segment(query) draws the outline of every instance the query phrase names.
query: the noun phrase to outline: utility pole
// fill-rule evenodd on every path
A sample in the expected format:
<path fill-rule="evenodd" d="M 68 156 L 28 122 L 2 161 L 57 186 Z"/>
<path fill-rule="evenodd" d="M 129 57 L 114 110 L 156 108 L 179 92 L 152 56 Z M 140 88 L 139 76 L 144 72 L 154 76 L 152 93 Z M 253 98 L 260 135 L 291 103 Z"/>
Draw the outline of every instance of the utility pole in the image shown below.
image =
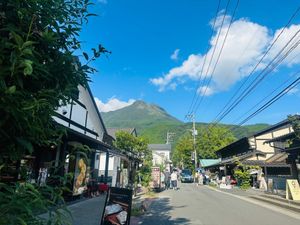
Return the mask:
<path fill-rule="evenodd" d="M 190 114 L 186 115 L 186 119 L 187 118 L 191 121 L 192 121 L 193 124 L 192 128 L 193 144 L 194 155 L 195 167 L 195 171 L 197 168 L 197 159 L 196 144 L 196 135 L 198 135 L 198 133 L 195 127 L 195 114 Z"/>
<path fill-rule="evenodd" d="M 172 139 L 175 134 L 176 133 L 173 133 L 168 131 L 167 133 L 167 137 L 166 144 L 169 144 L 174 140 Z"/>

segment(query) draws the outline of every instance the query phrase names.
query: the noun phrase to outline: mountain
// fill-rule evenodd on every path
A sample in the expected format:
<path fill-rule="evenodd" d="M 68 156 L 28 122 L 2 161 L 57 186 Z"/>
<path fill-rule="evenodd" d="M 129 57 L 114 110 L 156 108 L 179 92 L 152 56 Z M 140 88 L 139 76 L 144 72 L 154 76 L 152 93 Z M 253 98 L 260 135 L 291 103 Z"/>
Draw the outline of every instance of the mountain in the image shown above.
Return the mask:
<path fill-rule="evenodd" d="M 135 127 L 139 135 L 142 135 L 149 138 L 150 143 L 166 143 L 166 138 L 167 132 L 175 133 L 173 140 L 175 142 L 183 135 L 189 132 L 192 127 L 192 123 L 184 123 L 169 114 L 162 108 L 154 104 L 148 104 L 143 101 L 136 101 L 131 105 L 118 110 L 105 113 L 101 113 L 106 127 L 120 128 Z M 234 136 L 238 139 L 242 137 L 247 136 L 260 130 L 264 129 L 270 125 L 266 124 L 259 124 L 240 126 L 233 125 L 227 124 L 222 124 L 222 126 L 225 126 L 230 129 L 235 127 L 233 132 Z M 205 128 L 210 125 L 207 123 L 196 123 L 196 128 Z"/>
<path fill-rule="evenodd" d="M 162 108 L 154 104 L 148 104 L 142 101 L 136 101 L 131 105 L 118 110 L 105 113 L 101 113 L 104 120 L 106 127 L 117 127 L 121 128 L 130 127 L 135 127 L 139 131 L 143 130 L 151 126 L 159 124 L 170 124 L 179 125 L 183 123 L 174 117 L 170 115 Z"/>

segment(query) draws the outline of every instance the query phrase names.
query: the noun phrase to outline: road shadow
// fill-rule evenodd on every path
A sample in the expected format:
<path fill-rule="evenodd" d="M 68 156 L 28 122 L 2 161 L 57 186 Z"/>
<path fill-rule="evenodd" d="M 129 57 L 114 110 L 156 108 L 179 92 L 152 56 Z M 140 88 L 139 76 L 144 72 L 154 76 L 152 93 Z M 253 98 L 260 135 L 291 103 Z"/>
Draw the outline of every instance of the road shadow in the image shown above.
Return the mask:
<path fill-rule="evenodd" d="M 190 220 L 186 218 L 171 218 L 170 212 L 174 209 L 177 208 L 183 208 L 187 206 L 172 206 L 171 207 L 169 198 L 156 198 L 152 203 L 150 207 L 146 213 L 142 216 L 137 224 L 150 225 L 158 224 L 161 225 L 186 225 L 190 224 Z"/>

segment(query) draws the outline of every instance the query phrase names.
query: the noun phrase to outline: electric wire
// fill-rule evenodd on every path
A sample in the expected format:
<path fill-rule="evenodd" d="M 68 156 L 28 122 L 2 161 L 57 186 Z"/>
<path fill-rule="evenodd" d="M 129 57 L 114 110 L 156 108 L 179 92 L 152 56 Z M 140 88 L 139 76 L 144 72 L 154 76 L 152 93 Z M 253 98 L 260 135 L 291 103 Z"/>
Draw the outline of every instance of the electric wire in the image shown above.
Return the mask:
<path fill-rule="evenodd" d="M 204 94 L 202 94 L 200 101 L 196 107 L 195 108 L 194 110 L 196 113 L 201 104 L 208 88 L 210 84 L 214 73 L 219 61 L 224 47 L 226 42 L 229 31 L 233 22 L 236 11 L 238 7 L 239 3 L 240 0 L 237 0 L 236 6 L 235 7 L 227 30 L 219 53 L 215 64 L 212 71 L 211 76 L 210 76 L 208 81 L 206 85 L 205 86 Z"/>
<path fill-rule="evenodd" d="M 226 116 L 236 107 L 239 105 L 242 100 L 250 94 L 252 90 L 254 90 L 261 81 L 275 68 L 283 61 L 290 52 L 296 48 L 299 44 L 298 41 L 293 47 L 289 49 L 287 53 L 285 53 L 285 57 L 280 60 L 277 61 L 272 68 L 268 70 L 269 67 L 272 66 L 273 63 L 288 46 L 296 36 L 300 33 L 300 29 L 298 29 L 298 30 L 293 36 L 284 46 L 268 64 L 256 77 L 252 82 L 244 91 L 231 105 L 218 119 L 214 124 L 216 124 L 219 122 Z"/>
<path fill-rule="evenodd" d="M 206 64 L 207 54 L 205 54 L 204 59 L 200 73 L 199 81 L 197 85 L 196 84 L 196 89 L 194 93 L 192 101 L 189 107 L 187 115 L 191 114 L 191 109 L 194 104 L 194 101 L 197 94 L 197 90 L 200 85 L 201 85 L 203 72 L 205 64 Z M 213 36 L 215 27 L 217 18 L 218 16 L 218 14 L 220 7 L 221 0 L 219 0 L 218 3 L 216 12 L 212 28 L 212 33 L 211 31 L 210 40 Z M 209 43 L 207 46 L 206 52 L 208 52 L 210 47 Z"/>
<path fill-rule="evenodd" d="M 264 53 L 263 55 L 258 62 L 254 67 L 250 73 L 239 87 L 235 92 L 230 99 L 225 105 L 221 111 L 219 112 L 213 121 L 213 123 L 217 123 L 221 121 L 224 117 L 224 116 L 228 111 L 234 104 L 237 101 L 235 100 L 228 108 L 228 106 L 232 101 L 238 94 L 242 88 L 253 74 L 264 59 L 270 51 L 280 37 L 287 28 L 291 23 L 298 13 L 300 9 L 300 7 L 298 7 L 294 13 L 292 15 L 285 26 L 284 27 Z"/>
<path fill-rule="evenodd" d="M 290 53 L 291 52 L 297 47 L 299 46 L 300 42 L 300 40 L 296 40 L 298 41 L 294 42 L 292 46 L 282 55 L 280 59 L 278 59 L 276 63 L 274 63 L 273 67 L 267 71 L 269 73 L 264 74 L 263 77 L 260 78 L 260 80 L 263 79 L 277 67 Z M 292 40 L 297 34 L 297 31 L 296 33 L 289 41 L 286 45 L 279 53 L 283 53 L 282 52 L 285 48 Z M 216 127 L 216 123 L 208 127 L 208 130 L 211 131 L 211 130 L 215 125 Z M 275 58 L 272 61 L 278 57 L 278 53 Z M 269 65 L 267 65 L 265 69 L 269 67 Z M 237 127 L 233 128 L 235 129 L 239 128 Z M 242 118 L 244 116 L 243 114 Z M 248 121 L 243 122 L 244 123 Z M 300 33 L 300 28 L 299 31 Z M 292 59 L 293 61 L 293 58 Z"/>
<path fill-rule="evenodd" d="M 233 127 L 234 128 L 229 129 L 230 132 L 233 132 L 237 130 L 241 126 L 254 117 L 265 110 L 279 100 L 285 95 L 287 94 L 293 89 L 300 84 L 300 77 L 296 77 L 298 78 L 296 79 L 282 90 L 276 95 L 270 99 L 270 100 L 260 107 L 246 118 L 238 124 Z M 228 133 L 227 132 L 223 134 L 225 135 L 224 136 Z M 223 135 L 222 137 L 219 138 L 223 138 Z M 299 70 L 298 73 L 300 72 Z"/>
<path fill-rule="evenodd" d="M 209 71 L 210 65 L 211 67 L 212 60 L 214 57 L 214 53 L 215 55 L 216 48 L 218 44 L 222 28 L 223 28 L 223 25 L 225 20 L 229 5 L 231 0 L 228 0 L 226 6 L 225 11 L 223 15 L 222 21 L 218 32 L 217 35 L 216 43 L 215 44 L 213 48 L 212 54 L 210 58 L 209 63 L 206 70 L 205 75 L 206 78 L 207 76 Z M 196 96 L 196 100 L 194 104 L 194 106 L 193 106 L 191 111 L 194 112 L 194 107 L 197 103 L 199 98 L 198 94 L 197 94 L 199 86 L 198 88 L 197 86 L 196 90 L 195 90 L 197 95 Z M 208 54 L 207 52 L 206 54 Z"/>
<path fill-rule="evenodd" d="M 294 81 L 287 87 L 278 94 L 275 96 L 265 104 L 253 113 L 246 118 L 241 122 L 238 125 L 240 126 L 247 122 L 247 121 L 251 119 L 255 116 L 269 107 L 285 95 L 290 91 L 296 87 L 300 82 L 300 77 L 299 77 Z"/>
<path fill-rule="evenodd" d="M 266 100 L 278 90 L 281 88 L 291 80 L 297 75 L 300 73 L 300 70 L 296 72 L 287 79 L 285 81 L 275 88 L 267 95 L 252 107 L 246 112 L 235 120 L 233 123 L 233 124 L 237 123 L 240 119 L 242 119 L 243 116 L 249 113 L 255 108 L 259 106 L 261 104 Z"/>

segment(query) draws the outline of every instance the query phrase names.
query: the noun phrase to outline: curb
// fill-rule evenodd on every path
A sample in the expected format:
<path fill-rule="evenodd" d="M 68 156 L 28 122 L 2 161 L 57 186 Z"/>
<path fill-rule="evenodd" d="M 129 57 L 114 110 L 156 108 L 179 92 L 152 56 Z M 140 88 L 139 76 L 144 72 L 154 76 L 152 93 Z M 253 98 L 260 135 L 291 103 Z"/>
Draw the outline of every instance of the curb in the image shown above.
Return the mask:
<path fill-rule="evenodd" d="M 293 211 L 287 210 L 283 208 L 281 208 L 277 206 L 273 206 L 268 203 L 265 203 L 261 201 L 252 199 L 250 197 L 246 197 L 240 196 L 226 192 L 219 190 L 218 189 L 206 186 L 206 188 L 210 189 L 217 192 L 228 195 L 232 197 L 234 197 L 248 202 L 262 207 L 267 208 L 271 210 L 285 215 L 288 216 L 292 217 L 292 218 L 300 220 L 300 214 Z"/>

